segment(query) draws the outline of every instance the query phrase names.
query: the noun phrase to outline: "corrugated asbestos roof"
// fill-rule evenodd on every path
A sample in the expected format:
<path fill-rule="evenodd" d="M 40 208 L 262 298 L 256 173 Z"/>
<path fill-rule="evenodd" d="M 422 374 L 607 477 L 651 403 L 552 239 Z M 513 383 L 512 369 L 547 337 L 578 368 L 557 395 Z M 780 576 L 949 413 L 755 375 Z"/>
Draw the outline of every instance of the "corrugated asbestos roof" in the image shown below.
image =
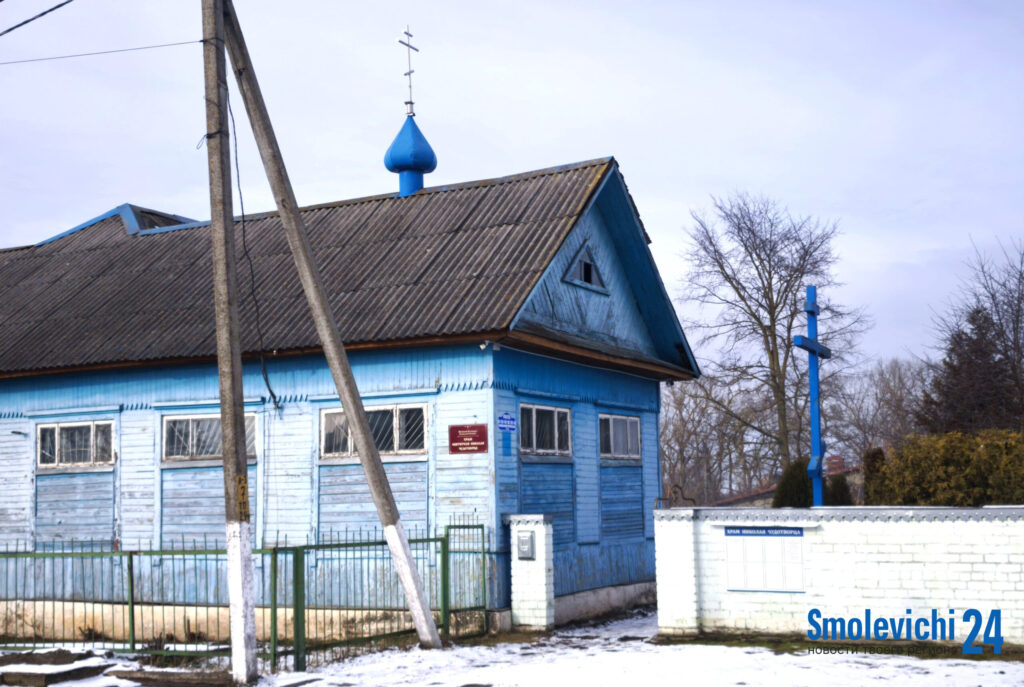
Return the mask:
<path fill-rule="evenodd" d="M 464 335 L 507 328 L 615 160 L 605 158 L 518 175 L 431 189 L 403 198 L 386 195 L 305 208 L 302 215 L 345 343 L 349 344 Z M 209 225 L 167 230 L 171 217 L 150 212 L 143 231 L 129 235 L 122 217 L 116 214 L 37 246 L 0 251 L 0 374 L 159 360 L 214 357 L 215 351 Z M 318 348 L 319 343 L 276 212 L 246 218 L 246 237 L 255 272 L 265 349 L 280 351 Z M 236 222 L 242 351 L 258 351 L 248 264 L 243 256 L 241 222 Z"/>

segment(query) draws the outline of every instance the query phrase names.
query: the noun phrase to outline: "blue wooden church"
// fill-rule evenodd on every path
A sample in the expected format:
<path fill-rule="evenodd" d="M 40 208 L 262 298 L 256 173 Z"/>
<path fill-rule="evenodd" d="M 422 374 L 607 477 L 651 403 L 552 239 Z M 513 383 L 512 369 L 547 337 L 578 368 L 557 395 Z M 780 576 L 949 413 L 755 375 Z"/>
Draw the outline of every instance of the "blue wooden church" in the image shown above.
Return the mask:
<path fill-rule="evenodd" d="M 402 178 L 402 192 L 306 207 L 303 214 L 405 526 L 433 533 L 455 517 L 477 519 L 489 530 L 490 607 L 508 606 L 509 543 L 504 514 L 545 513 L 554 517 L 557 595 L 654 579 L 652 507 L 659 494 L 659 381 L 694 379 L 698 369 L 656 268 L 644 229 L 615 160 L 607 158 L 457 185 L 422 189 L 422 176 L 437 162 L 410 116 L 386 161 Z M 125 204 L 36 245 L 0 251 L 0 543 L 43 550 L 86 540 L 91 546 L 165 548 L 223 539 L 223 488 L 208 223 Z M 376 514 L 275 212 L 237 220 L 251 509 L 258 544 L 316 542 L 343 528 L 376 525 Z"/>

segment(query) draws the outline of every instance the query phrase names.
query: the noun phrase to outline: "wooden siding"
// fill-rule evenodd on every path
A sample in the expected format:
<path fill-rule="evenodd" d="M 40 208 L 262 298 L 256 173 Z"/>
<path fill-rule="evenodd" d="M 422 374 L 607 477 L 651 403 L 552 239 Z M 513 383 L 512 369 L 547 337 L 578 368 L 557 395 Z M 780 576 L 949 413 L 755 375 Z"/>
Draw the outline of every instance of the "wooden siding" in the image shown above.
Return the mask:
<path fill-rule="evenodd" d="M 553 517 L 553 538 L 556 546 L 572 543 L 575 537 L 575 504 L 573 478 L 573 469 L 571 464 L 557 464 L 523 463 L 521 467 L 521 499 L 523 512 L 529 514 L 545 514 Z"/>
<path fill-rule="evenodd" d="M 24 546 L 31 540 L 33 523 L 34 467 L 32 433 L 35 427 L 24 419 L 0 419 L 0 498 L 0 546 Z"/>
<path fill-rule="evenodd" d="M 620 348 L 641 352 L 653 358 L 657 355 L 655 345 L 636 301 L 631 285 L 631 276 L 618 254 L 610 231 L 636 231 L 631 228 L 610 227 L 596 208 L 590 208 L 567 238 L 516 318 L 513 328 L 530 325 L 553 329 L 579 337 L 589 338 Z M 605 286 L 605 294 L 564 281 L 564 277 L 584 244 L 590 250 Z"/>
<path fill-rule="evenodd" d="M 219 467 L 198 467 L 194 468 L 165 468 L 161 471 L 162 483 L 162 539 L 161 546 L 168 548 L 193 548 L 194 542 L 200 546 L 216 544 L 223 547 L 225 539 L 225 515 L 223 469 Z M 258 516 L 256 505 L 256 490 L 252 488 L 256 483 L 256 466 L 250 465 L 248 469 L 250 514 L 254 522 Z"/>
<path fill-rule="evenodd" d="M 661 477 L 659 424 L 659 412 L 654 412 L 641 413 L 642 483 L 643 487 L 641 509 L 644 520 L 644 537 L 654 540 L 654 521 L 653 517 L 655 501 L 661 494 L 662 483 Z M 660 395 L 656 397 L 660 408 Z"/>
<path fill-rule="evenodd" d="M 45 548 L 57 544 L 70 545 L 72 541 L 91 542 L 112 547 L 114 539 L 114 510 L 115 504 L 114 471 L 56 474 L 39 474 L 36 479 L 36 545 Z"/>
<path fill-rule="evenodd" d="M 509 438 L 514 451 L 496 453 L 500 512 L 555 513 L 555 587 L 557 595 L 654 579 L 653 530 L 648 531 L 654 498 L 659 495 L 658 434 L 659 384 L 650 380 L 503 348 L 495 354 L 496 415 L 510 411 L 517 419 L 519 403 L 537 403 L 571 408 L 573 432 L 573 457 L 571 465 L 546 465 L 522 461 L 518 449 L 518 432 Z M 619 466 L 601 468 L 598 453 L 598 413 L 637 415 L 641 420 L 641 465 L 623 467 L 627 475 L 614 475 Z M 518 510 L 505 510 L 516 503 L 503 489 L 503 484 L 520 476 Z M 491 587 L 495 599 L 508 600 L 508 591 L 504 577 Z M 500 577 L 508 574 L 508 554 L 495 556 L 495 567 Z M 560 471 L 564 477 L 543 476 L 543 470 Z M 575 514 L 575 534 L 566 527 Z M 498 550 L 508 551 L 507 539 Z"/>
<path fill-rule="evenodd" d="M 503 515 L 523 513 L 520 504 L 519 486 L 518 421 L 518 400 L 512 391 L 496 390 L 494 394 L 494 423 L 503 414 L 511 415 L 517 424 L 517 431 L 505 431 L 495 428 L 496 444 L 494 448 L 496 484 L 496 510 L 491 525 L 498 534 L 496 544 L 497 550 L 508 550 L 510 545 L 508 540 L 509 528 L 502 523 Z"/>
<path fill-rule="evenodd" d="M 361 465 L 324 465 L 320 467 L 318 504 L 319 510 L 319 539 L 324 540 L 335 538 L 346 529 L 372 528 L 379 527 L 379 519 Z M 408 532 L 425 533 L 427 529 L 427 462 L 422 461 L 406 463 L 389 463 L 384 466 L 402 520 Z"/>
<path fill-rule="evenodd" d="M 475 517 L 493 527 L 488 546 L 494 552 L 488 591 L 491 606 L 507 602 L 507 536 L 500 524 L 502 513 L 547 512 L 555 516 L 560 565 L 557 588 L 562 593 L 631 581 L 648 568 L 644 536 L 602 538 L 601 469 L 597 454 L 597 413 L 608 411 L 642 416 L 643 457 L 641 497 L 637 503 L 646 520 L 658 489 L 657 444 L 658 383 L 646 379 L 512 350 L 461 346 L 427 350 L 355 353 L 351 358 L 366 406 L 422 402 L 428 407 L 430 428 L 426 462 L 388 464 L 406 525 L 438 531 L 454 516 Z M 73 415 L 78 408 L 115 421 L 117 498 L 114 502 L 115 533 L 127 546 L 180 545 L 181 537 L 223 540 L 222 481 L 219 468 L 203 468 L 208 474 L 186 478 L 195 468 L 163 469 L 160 464 L 162 414 L 192 412 L 162 405 L 196 406 L 194 412 L 216 412 L 216 366 L 184 366 L 7 380 L 0 387 L 0 465 L 9 466 L 0 495 L 0 510 L 10 505 L 13 518 L 0 521 L 0 541 L 30 541 L 35 507 L 33 432 L 42 418 L 17 416 L 50 410 Z M 250 499 L 260 542 L 305 542 L 333 527 L 379 525 L 368 493 L 350 493 L 344 507 L 323 499 L 337 486 L 328 470 L 343 468 L 361 476 L 360 466 L 319 465 L 319 411 L 333 403 L 330 375 L 320 356 L 268 360 L 271 381 L 282 402 L 279 408 L 264 400 L 248 405 L 259 417 L 259 464 L 250 470 Z M 520 401 L 563 406 L 572 409 L 573 464 L 522 463 L 518 450 L 518 432 L 496 431 L 495 418 L 506 411 L 517 420 Z M 446 439 L 449 424 L 489 424 L 488 453 L 450 454 Z M 192 522 L 176 517 L 195 502 L 195 483 L 201 484 L 209 519 Z M 257 365 L 246 363 L 246 398 L 265 394 Z M 412 505 L 402 493 L 408 487 Z"/>
<path fill-rule="evenodd" d="M 576 545 L 556 549 L 554 553 L 554 584 L 556 597 L 604 587 L 655 581 L 654 541 L 650 539 L 604 541 L 599 545 Z"/>
<path fill-rule="evenodd" d="M 152 548 L 157 539 L 157 506 L 158 484 L 155 476 L 158 469 L 159 429 L 159 419 L 153 411 L 132 410 L 121 413 L 120 431 L 114 441 L 119 441 L 118 466 L 120 477 L 120 499 L 119 536 L 126 548 Z"/>
<path fill-rule="evenodd" d="M 573 413 L 572 423 L 573 431 L 573 456 L 575 484 L 576 541 L 580 543 L 595 543 L 599 541 L 600 528 L 599 491 L 598 422 L 598 410 L 593 404 L 581 403 L 574 403 L 572 407 Z"/>
<path fill-rule="evenodd" d="M 626 538 L 639 538 L 643 536 L 643 527 L 644 517 L 643 513 L 641 467 L 635 466 L 601 467 L 601 539 Z"/>
<path fill-rule="evenodd" d="M 279 410 L 268 409 L 262 416 L 264 448 L 260 461 L 262 471 L 259 495 L 261 502 L 259 534 L 262 542 L 268 544 L 311 541 L 315 534 L 315 517 L 318 506 L 314 493 L 314 472 L 318 460 L 319 410 L 307 403 L 288 403 Z"/>
<path fill-rule="evenodd" d="M 492 521 L 495 505 L 494 431 L 490 422 L 493 415 L 493 393 L 489 388 L 479 390 L 440 394 L 436 401 L 433 421 L 435 458 L 433 475 L 435 512 L 434 522 L 438 528 L 447 525 L 453 517 L 474 517 L 483 522 Z M 449 453 L 448 426 L 463 424 L 489 424 L 488 452 L 475 454 Z"/>
<path fill-rule="evenodd" d="M 0 380 L 0 417 L 13 418 L 31 412 L 112 406 L 119 406 L 126 410 L 150 408 L 154 403 L 183 403 L 219 398 L 216 364 L 210 363 L 146 367 L 123 370 L 56 374 Z M 490 351 L 482 351 L 475 345 L 427 347 L 409 350 L 357 351 L 349 355 L 359 389 L 363 396 L 414 389 L 471 389 L 486 386 L 491 380 Z M 335 395 L 336 390 L 322 355 L 267 358 L 268 372 L 276 393 L 286 404 L 294 400 Z M 246 361 L 244 365 L 244 387 L 246 397 L 267 396 L 258 361 Z"/>

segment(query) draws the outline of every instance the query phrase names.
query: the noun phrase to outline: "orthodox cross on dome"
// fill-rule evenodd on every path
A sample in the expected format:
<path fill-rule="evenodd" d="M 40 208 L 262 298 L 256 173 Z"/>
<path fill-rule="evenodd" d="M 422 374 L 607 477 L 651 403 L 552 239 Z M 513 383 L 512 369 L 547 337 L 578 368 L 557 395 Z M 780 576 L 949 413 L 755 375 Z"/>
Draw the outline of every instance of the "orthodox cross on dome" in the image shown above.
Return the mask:
<path fill-rule="evenodd" d="M 415 117 L 412 87 L 412 76 L 414 72 L 411 65 L 411 55 L 412 51 L 419 52 L 419 49 L 412 45 L 411 40 L 413 38 L 408 25 L 403 32 L 404 38 L 398 38 L 397 42 L 405 47 L 407 51 L 407 70 L 404 74 L 408 80 L 409 97 L 405 103 L 407 106 L 407 116 Z"/>
<path fill-rule="evenodd" d="M 807 470 L 812 481 L 814 506 L 823 506 L 822 463 L 825 445 L 821 437 L 821 420 L 819 382 L 819 359 L 829 359 L 832 354 L 829 348 L 818 342 L 817 319 L 820 309 L 816 301 L 816 286 L 807 286 L 805 303 L 803 308 L 808 317 L 808 336 L 795 335 L 793 342 L 795 346 L 807 351 L 809 355 L 809 378 L 811 437 L 811 456 Z"/>

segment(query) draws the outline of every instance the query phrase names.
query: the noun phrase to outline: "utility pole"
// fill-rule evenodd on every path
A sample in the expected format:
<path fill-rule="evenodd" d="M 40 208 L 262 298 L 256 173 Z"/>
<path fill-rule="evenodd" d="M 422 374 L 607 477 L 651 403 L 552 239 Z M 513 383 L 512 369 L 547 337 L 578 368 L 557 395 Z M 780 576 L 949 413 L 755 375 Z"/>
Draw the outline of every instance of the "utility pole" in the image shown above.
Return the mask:
<path fill-rule="evenodd" d="M 811 458 L 808 465 L 807 472 L 812 481 L 813 499 L 813 506 L 823 506 L 823 460 L 825 444 L 821 436 L 821 415 L 819 385 L 819 359 L 829 359 L 832 354 L 829 348 L 818 342 L 817 320 L 820 310 L 816 300 L 816 286 L 811 285 L 806 287 L 806 297 L 804 309 L 808 317 L 808 336 L 796 335 L 793 344 L 809 353 L 809 393 L 811 432 Z"/>
<path fill-rule="evenodd" d="M 411 551 L 387 477 L 367 421 L 356 383 L 308 240 L 306 231 L 247 49 L 232 1 L 224 0 L 227 48 L 239 87 L 305 295 L 344 411 L 348 419 L 358 453 L 421 645 L 425 648 L 440 648 L 441 642 Z"/>
<path fill-rule="evenodd" d="M 249 683 L 257 678 L 255 637 L 251 527 L 249 511 L 242 372 L 239 338 L 236 265 L 230 170 L 230 145 L 228 131 L 226 64 L 224 41 L 224 0 L 202 0 L 204 48 L 204 71 L 211 216 L 211 234 L 218 365 L 224 476 L 232 675 L 236 683 Z"/>

